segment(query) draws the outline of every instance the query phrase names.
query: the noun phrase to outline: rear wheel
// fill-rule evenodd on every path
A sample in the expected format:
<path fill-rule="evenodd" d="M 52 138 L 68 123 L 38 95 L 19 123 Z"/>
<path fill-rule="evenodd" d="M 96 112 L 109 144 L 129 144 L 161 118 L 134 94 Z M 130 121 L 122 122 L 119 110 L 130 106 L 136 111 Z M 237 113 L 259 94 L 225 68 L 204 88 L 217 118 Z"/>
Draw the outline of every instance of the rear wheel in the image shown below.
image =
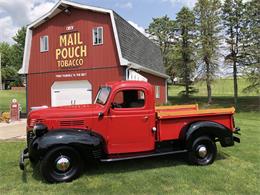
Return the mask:
<path fill-rule="evenodd" d="M 66 146 L 60 146 L 49 151 L 45 156 L 41 162 L 40 167 L 40 169 L 41 173 L 45 180 L 51 183 L 56 182 L 66 182 L 71 181 L 79 176 L 81 172 L 82 168 L 82 162 L 79 153 L 74 149 L 70 147 Z"/>
<path fill-rule="evenodd" d="M 209 137 L 207 136 L 202 136 L 197 138 L 196 138 L 191 145 L 191 146 L 189 149 L 188 157 L 191 164 L 200 165 L 205 166 L 203 165 L 208 165 L 213 163 L 216 157 L 217 149 L 215 142 Z"/>

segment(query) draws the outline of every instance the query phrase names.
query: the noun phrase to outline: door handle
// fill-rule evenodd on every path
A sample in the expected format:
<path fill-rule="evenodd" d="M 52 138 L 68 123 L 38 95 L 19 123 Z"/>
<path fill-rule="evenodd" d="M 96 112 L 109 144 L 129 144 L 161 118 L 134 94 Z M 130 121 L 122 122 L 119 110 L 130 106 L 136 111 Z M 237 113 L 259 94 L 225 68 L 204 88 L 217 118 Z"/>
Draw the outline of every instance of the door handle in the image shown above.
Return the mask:
<path fill-rule="evenodd" d="M 146 116 L 144 118 L 145 120 L 149 120 L 147 119 L 150 117 Z"/>

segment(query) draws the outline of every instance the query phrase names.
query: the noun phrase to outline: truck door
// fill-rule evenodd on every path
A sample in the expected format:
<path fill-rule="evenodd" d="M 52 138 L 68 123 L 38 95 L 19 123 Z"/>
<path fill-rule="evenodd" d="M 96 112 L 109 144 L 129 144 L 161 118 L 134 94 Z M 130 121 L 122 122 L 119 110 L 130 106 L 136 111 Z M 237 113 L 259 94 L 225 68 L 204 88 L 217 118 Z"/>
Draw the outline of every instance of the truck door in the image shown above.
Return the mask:
<path fill-rule="evenodd" d="M 155 113 L 153 109 L 147 107 L 148 104 L 146 100 L 146 93 L 145 89 L 123 89 L 115 93 L 115 97 L 112 97 L 112 102 L 111 107 L 109 113 L 109 127 L 108 148 L 108 152 L 111 154 L 127 153 L 136 152 L 149 151 L 154 149 L 155 141 L 155 137 L 152 131 L 152 128 L 155 124 Z"/>

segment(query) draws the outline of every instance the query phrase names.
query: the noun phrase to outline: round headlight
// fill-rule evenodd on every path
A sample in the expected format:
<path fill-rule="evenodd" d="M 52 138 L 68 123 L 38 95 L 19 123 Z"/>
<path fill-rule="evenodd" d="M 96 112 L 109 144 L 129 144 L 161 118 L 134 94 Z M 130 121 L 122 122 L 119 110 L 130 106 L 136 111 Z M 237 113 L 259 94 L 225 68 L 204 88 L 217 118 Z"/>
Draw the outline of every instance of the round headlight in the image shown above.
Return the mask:
<path fill-rule="evenodd" d="M 48 129 L 47 128 L 44 124 L 36 124 L 33 129 L 33 132 L 37 137 L 41 136 L 46 133 Z"/>

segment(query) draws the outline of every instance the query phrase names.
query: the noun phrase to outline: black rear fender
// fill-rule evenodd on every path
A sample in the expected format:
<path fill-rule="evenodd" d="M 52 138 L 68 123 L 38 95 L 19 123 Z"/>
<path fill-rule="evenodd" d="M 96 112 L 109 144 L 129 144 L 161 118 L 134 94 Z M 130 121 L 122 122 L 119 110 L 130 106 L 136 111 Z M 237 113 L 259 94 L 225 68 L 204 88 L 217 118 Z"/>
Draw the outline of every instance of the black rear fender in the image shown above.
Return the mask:
<path fill-rule="evenodd" d="M 81 130 L 73 129 L 57 129 L 59 130 L 55 130 L 47 132 L 47 133 L 40 137 L 34 138 L 30 145 L 29 150 L 29 156 L 33 158 L 38 160 L 42 158 L 46 153 L 46 152 L 55 147 L 63 145 L 70 146 L 77 150 L 84 158 L 101 158 L 103 154 L 104 150 L 104 140 L 102 136 L 94 132 L 90 131 Z"/>
<path fill-rule="evenodd" d="M 225 147 L 232 146 L 234 145 L 234 141 L 233 134 L 230 129 L 229 129 L 221 124 L 215 122 L 209 121 L 199 121 L 186 126 L 182 131 L 181 136 L 186 142 L 187 143 L 192 143 L 192 140 L 196 139 L 197 137 L 206 135 L 212 138 L 212 139 L 216 139 L 217 138 L 220 142 L 221 146 Z"/>

